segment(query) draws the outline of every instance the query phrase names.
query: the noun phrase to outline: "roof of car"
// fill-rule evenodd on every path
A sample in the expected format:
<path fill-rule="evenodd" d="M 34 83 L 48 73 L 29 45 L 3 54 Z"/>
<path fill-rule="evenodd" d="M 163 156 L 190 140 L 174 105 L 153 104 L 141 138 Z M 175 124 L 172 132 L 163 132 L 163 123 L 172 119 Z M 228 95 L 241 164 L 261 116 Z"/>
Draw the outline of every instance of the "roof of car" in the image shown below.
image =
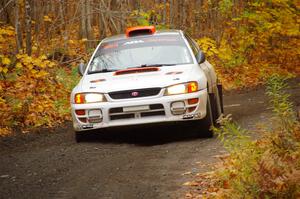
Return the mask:
<path fill-rule="evenodd" d="M 178 36 L 181 32 L 181 30 L 169 29 L 167 30 L 158 30 L 153 34 L 150 35 L 174 35 L 178 34 Z M 103 42 L 108 42 L 115 41 L 123 39 L 127 39 L 128 37 L 127 38 L 126 34 L 118 34 L 120 35 L 116 35 L 108 37 L 103 40 Z M 148 35 L 144 35 L 142 36 L 146 36 Z M 136 36 L 134 37 L 138 37 L 140 36 Z"/>

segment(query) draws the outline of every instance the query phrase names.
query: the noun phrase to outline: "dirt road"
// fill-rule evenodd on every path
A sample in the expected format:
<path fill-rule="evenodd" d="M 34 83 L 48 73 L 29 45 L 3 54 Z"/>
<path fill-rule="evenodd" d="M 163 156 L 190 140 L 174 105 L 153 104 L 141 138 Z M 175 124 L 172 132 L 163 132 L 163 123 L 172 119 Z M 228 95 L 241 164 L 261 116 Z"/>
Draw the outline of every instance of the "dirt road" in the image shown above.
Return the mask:
<path fill-rule="evenodd" d="M 20 135 L 13 137 L 0 139 L 0 198 L 6 199 L 13 198 L 102 198 L 124 198 L 128 199 L 143 198 L 149 199 L 162 198 L 183 198 L 185 189 L 182 184 L 191 179 L 191 175 L 181 175 L 187 172 L 196 173 L 209 170 L 209 166 L 202 166 L 206 164 L 212 164 L 217 160 L 212 157 L 225 151 L 216 138 L 210 139 L 198 138 L 186 129 L 177 127 L 142 128 L 136 129 L 120 129 L 97 135 L 91 136 L 89 142 L 76 144 L 73 138 L 71 123 L 53 131 L 45 130 L 35 134 Z M 270 115 L 263 87 L 256 90 L 230 93 L 225 95 L 225 113 L 232 113 L 235 120 L 239 122 L 243 127 L 250 129 L 255 127 L 255 123 L 266 120 Z M 296 105 L 300 106 L 300 92 L 299 79 L 292 81 L 292 88 L 289 90 Z M 202 167 L 198 166 L 200 161 Z"/>

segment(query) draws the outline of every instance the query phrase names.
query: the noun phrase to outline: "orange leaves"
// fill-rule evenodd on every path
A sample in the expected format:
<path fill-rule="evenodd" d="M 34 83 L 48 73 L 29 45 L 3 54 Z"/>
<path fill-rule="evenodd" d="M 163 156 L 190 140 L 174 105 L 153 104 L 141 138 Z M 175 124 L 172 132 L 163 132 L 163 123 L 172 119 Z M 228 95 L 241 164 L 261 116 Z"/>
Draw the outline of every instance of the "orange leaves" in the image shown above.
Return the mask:
<path fill-rule="evenodd" d="M 10 134 L 11 133 L 11 129 L 7 127 L 0 127 L 0 138 L 2 136 L 6 136 Z"/>

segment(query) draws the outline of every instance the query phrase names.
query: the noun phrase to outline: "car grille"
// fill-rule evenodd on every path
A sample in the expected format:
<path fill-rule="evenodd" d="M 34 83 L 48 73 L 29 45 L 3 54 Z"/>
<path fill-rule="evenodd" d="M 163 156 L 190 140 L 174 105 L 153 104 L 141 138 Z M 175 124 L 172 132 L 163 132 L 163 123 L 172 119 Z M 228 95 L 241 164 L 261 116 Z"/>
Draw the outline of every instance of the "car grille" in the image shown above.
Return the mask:
<path fill-rule="evenodd" d="M 151 104 L 153 105 L 149 105 L 149 110 L 145 110 L 133 112 L 124 112 L 122 107 L 115 108 L 111 108 L 109 111 L 110 120 L 114 120 L 131 119 L 135 119 L 147 117 L 159 116 L 163 116 L 165 115 L 165 111 L 163 105 L 161 104 Z"/>
<path fill-rule="evenodd" d="M 146 89 L 142 89 L 130 90 L 122 91 L 112 92 L 108 93 L 111 98 L 114 99 L 123 99 L 136 98 L 145 97 L 154 96 L 159 94 L 161 90 L 161 88 L 148 88 Z"/>

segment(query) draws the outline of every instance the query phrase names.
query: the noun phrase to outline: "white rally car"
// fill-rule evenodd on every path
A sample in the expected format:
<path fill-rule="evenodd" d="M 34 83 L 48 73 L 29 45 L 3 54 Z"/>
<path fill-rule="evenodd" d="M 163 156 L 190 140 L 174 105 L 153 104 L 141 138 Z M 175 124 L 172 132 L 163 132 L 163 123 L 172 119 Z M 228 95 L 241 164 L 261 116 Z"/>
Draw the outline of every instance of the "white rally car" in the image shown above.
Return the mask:
<path fill-rule="evenodd" d="M 178 30 L 167 30 L 159 31 L 152 26 L 128 28 L 125 34 L 106 38 L 99 44 L 88 63 L 79 65 L 79 73 L 83 76 L 81 80 L 73 90 L 71 96 L 71 107 L 76 140 L 80 141 L 89 130 L 123 126 L 156 123 L 185 122 L 189 121 L 200 135 L 211 137 L 213 134 L 210 128 L 222 112 L 222 87 L 218 83 L 216 74 L 212 66 L 205 58 L 195 41 L 182 31 Z"/>

